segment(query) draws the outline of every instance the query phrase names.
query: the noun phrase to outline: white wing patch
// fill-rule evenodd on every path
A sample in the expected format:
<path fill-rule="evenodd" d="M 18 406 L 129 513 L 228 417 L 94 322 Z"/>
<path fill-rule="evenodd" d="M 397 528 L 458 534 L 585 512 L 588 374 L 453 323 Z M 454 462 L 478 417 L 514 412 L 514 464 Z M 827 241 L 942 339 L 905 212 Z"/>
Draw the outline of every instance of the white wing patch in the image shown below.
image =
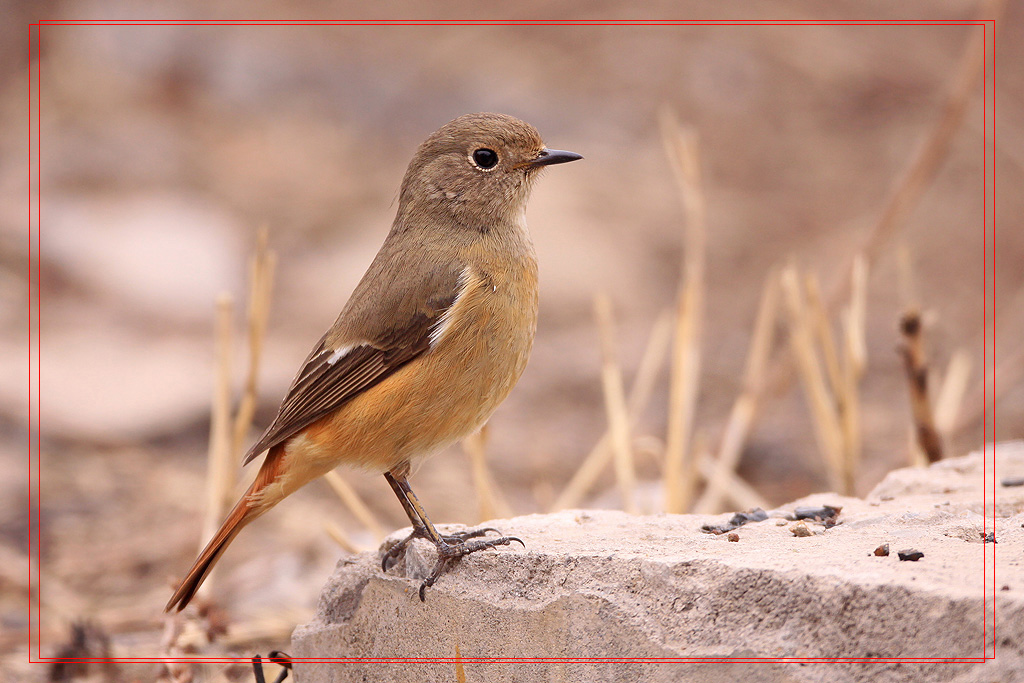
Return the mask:
<path fill-rule="evenodd" d="M 467 266 L 459 275 L 457 282 L 457 295 L 453 302 L 431 328 L 429 336 L 429 343 L 431 349 L 435 348 L 445 335 L 450 327 L 453 319 L 454 312 L 468 290 L 470 282 L 474 277 L 471 267 Z"/>
<path fill-rule="evenodd" d="M 326 361 L 328 365 L 333 365 L 335 364 L 351 352 L 353 348 L 352 346 L 347 346 L 334 350 L 327 349 L 321 353 L 331 353 L 330 357 Z"/>

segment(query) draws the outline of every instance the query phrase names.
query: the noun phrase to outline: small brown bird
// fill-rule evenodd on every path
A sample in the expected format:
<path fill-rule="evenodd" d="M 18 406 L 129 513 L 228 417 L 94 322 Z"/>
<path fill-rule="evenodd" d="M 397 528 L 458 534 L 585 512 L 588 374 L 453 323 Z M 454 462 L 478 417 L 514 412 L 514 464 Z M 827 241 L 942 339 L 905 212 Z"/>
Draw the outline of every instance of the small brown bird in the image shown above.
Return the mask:
<path fill-rule="evenodd" d="M 429 539 L 437 548 L 438 563 L 420 587 L 420 597 L 455 560 L 475 551 L 522 541 L 513 537 L 484 537 L 490 528 L 443 535 L 435 529 L 406 480 L 413 463 L 477 430 L 509 393 L 525 368 L 535 335 L 538 304 L 537 263 L 525 219 L 525 207 L 535 178 L 544 166 L 582 159 L 577 153 L 547 149 L 533 126 L 507 115 L 484 113 L 461 116 L 442 127 L 420 145 L 403 178 L 396 219 L 382 246 L 338 318 L 313 349 L 293 381 L 275 419 L 244 458 L 244 464 L 268 452 L 255 478 L 169 600 L 165 611 L 184 609 L 239 530 L 302 486 L 344 463 L 383 473 L 410 519 L 413 533 L 386 552 L 381 566 L 385 572 L 415 537 Z"/>

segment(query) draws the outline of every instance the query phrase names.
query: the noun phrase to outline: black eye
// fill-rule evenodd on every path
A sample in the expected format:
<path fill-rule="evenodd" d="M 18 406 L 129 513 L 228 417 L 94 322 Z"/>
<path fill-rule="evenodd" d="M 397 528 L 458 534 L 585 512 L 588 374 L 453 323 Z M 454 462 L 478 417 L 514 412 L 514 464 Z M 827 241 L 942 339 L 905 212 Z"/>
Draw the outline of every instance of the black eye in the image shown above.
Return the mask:
<path fill-rule="evenodd" d="M 485 148 L 474 150 L 472 157 L 475 164 L 482 169 L 488 170 L 494 168 L 498 162 L 498 156 L 493 150 Z"/>

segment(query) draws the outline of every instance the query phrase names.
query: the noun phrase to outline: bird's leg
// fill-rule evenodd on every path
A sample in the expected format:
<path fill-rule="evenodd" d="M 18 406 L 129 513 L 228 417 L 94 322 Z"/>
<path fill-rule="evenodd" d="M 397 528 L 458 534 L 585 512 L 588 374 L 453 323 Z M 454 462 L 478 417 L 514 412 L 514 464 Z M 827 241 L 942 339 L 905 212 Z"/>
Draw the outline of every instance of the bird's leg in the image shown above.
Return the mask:
<path fill-rule="evenodd" d="M 382 570 L 386 571 L 391 561 L 401 556 L 414 538 L 423 538 L 433 543 L 438 551 L 438 560 L 430 576 L 426 578 L 420 586 L 419 593 L 421 600 L 425 602 L 425 589 L 433 585 L 439 576 L 460 558 L 474 552 L 503 545 L 510 545 L 513 541 L 525 545 L 522 540 L 516 537 L 499 537 L 467 542 L 468 540 L 480 537 L 491 531 L 501 534 L 498 530 L 489 527 L 443 535 L 438 532 L 427 516 L 421 504 L 409 485 L 405 473 L 393 471 L 384 475 L 399 499 L 413 527 L 413 531 L 404 539 L 390 548 L 385 554 L 382 563 Z"/>

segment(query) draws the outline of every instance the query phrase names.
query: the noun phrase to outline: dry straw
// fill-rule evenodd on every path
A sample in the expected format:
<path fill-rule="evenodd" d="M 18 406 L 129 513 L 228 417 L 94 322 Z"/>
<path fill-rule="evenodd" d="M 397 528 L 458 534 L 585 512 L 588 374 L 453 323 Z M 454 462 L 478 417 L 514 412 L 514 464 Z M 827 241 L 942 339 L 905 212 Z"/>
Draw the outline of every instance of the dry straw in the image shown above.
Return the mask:
<path fill-rule="evenodd" d="M 627 403 L 630 428 L 634 426 L 639 416 L 647 407 L 656 381 L 661 372 L 671 338 L 672 326 L 671 314 L 664 312 L 656 321 L 651 332 Z M 551 506 L 551 510 L 555 511 L 579 506 L 586 495 L 590 492 L 603 471 L 608 467 L 612 459 L 611 436 L 607 431 L 599 440 Z"/>
<path fill-rule="evenodd" d="M 500 491 L 487 465 L 486 452 L 488 429 L 486 423 L 481 429 L 463 440 L 462 447 L 470 462 L 473 483 L 476 493 L 478 522 L 500 518 L 507 518 L 513 516 L 511 508 Z"/>
<path fill-rule="evenodd" d="M 689 508 L 695 485 L 696 469 L 691 447 L 692 434 L 699 384 L 701 357 L 700 345 L 704 308 L 706 244 L 707 239 L 705 202 L 701 184 L 699 151 L 696 133 L 692 129 L 681 127 L 670 110 L 662 109 L 660 120 L 663 140 L 686 212 L 685 257 L 677 300 L 674 338 L 672 348 L 664 479 L 666 512 L 683 513 Z"/>
<path fill-rule="evenodd" d="M 762 391 L 778 309 L 779 285 L 778 273 L 773 270 L 767 276 L 759 307 L 746 363 L 742 391 L 733 406 L 721 440 L 717 458 L 704 476 L 708 479 L 707 487 L 695 506 L 695 511 L 701 513 L 717 512 L 730 489 L 737 486 L 751 488 L 733 476 L 758 409 L 758 401 Z M 703 471 L 704 459 L 699 465 Z"/>
<path fill-rule="evenodd" d="M 599 294 L 594 299 L 595 314 L 599 330 L 602 361 L 602 370 L 601 375 L 605 407 L 610 431 L 616 478 L 624 510 L 635 514 L 638 510 L 635 499 L 636 479 L 631 442 L 629 417 L 624 394 L 622 375 L 617 358 L 613 317 L 611 302 L 605 294 Z"/>

